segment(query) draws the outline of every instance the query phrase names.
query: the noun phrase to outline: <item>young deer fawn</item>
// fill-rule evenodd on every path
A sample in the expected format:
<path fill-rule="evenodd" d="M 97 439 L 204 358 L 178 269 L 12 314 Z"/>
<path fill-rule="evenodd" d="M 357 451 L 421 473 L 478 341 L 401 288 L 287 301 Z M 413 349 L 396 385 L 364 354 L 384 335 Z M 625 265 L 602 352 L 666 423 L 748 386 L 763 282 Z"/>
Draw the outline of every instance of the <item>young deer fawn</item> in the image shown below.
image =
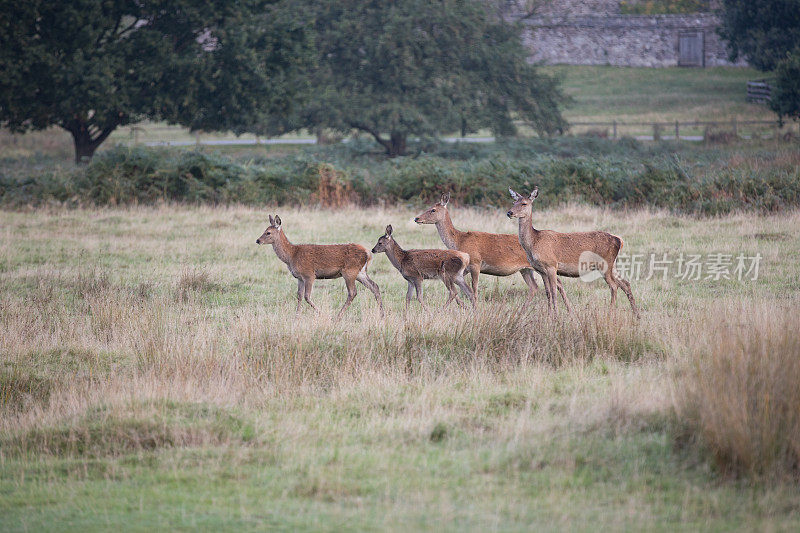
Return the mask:
<path fill-rule="evenodd" d="M 518 218 L 519 228 L 519 242 L 524 249 L 533 268 L 542 275 L 550 308 L 555 315 L 556 311 L 556 286 L 561 292 L 569 311 L 570 307 L 562 288 L 557 285 L 557 275 L 572 277 L 579 277 L 586 273 L 587 265 L 591 265 L 591 269 L 600 271 L 611 290 L 611 306 L 615 306 L 617 289 L 620 286 L 628 298 L 636 318 L 640 315 L 633 296 L 629 282 L 619 277 L 615 267 L 617 256 L 623 244 L 622 239 L 614 235 L 602 231 L 563 233 L 547 230 L 536 230 L 532 225 L 532 202 L 539 194 L 536 186 L 528 198 L 508 189 L 515 203 L 507 213 L 508 218 Z"/>
<path fill-rule="evenodd" d="M 337 315 L 337 320 L 349 306 L 357 294 L 355 281 L 359 281 L 372 291 L 379 305 L 382 317 L 384 313 L 379 287 L 367 274 L 367 268 L 372 257 L 364 247 L 358 244 L 336 244 L 332 245 L 292 244 L 282 230 L 280 217 L 269 215 L 270 225 L 256 241 L 257 244 L 272 244 L 276 254 L 288 267 L 291 274 L 298 279 L 297 305 L 296 312 L 299 313 L 302 298 L 313 308 L 319 311 L 310 298 L 314 281 L 318 279 L 331 279 L 343 277 L 346 285 L 348 296 L 344 305 Z"/>
<path fill-rule="evenodd" d="M 469 264 L 469 256 L 465 253 L 453 250 L 428 249 L 414 250 L 403 250 L 392 237 L 392 225 L 387 225 L 384 236 L 381 236 L 372 250 L 373 253 L 385 252 L 393 265 L 408 282 L 405 308 L 407 309 L 412 297 L 412 293 L 415 289 L 417 299 L 424 309 L 422 280 L 427 279 L 439 278 L 444 282 L 449 292 L 449 297 L 444 307 L 448 306 L 454 298 L 459 305 L 464 305 L 458 296 L 455 285 L 461 288 L 475 308 L 475 300 L 472 292 L 463 277 L 465 270 Z"/>
<path fill-rule="evenodd" d="M 468 269 L 471 275 L 472 293 L 477 297 L 478 278 L 480 273 L 496 276 L 509 276 L 519 271 L 528 287 L 528 292 L 524 307 L 529 304 L 538 288 L 531 266 L 517 236 L 510 234 L 500 234 L 472 231 L 461 232 L 454 227 L 447 208 L 450 198 L 450 193 L 442 194 L 440 201 L 416 217 L 414 221 L 419 224 L 434 224 L 442 240 L 447 248 L 461 251 L 469 254 L 470 262 Z"/>

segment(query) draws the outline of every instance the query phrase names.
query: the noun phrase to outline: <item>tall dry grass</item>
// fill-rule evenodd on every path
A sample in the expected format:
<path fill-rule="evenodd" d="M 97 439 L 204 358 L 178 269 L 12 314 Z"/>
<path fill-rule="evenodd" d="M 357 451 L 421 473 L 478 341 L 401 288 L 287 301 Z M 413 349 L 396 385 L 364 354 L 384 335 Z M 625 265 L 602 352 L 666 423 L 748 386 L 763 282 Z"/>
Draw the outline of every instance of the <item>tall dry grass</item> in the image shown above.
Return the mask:
<path fill-rule="evenodd" d="M 630 250 L 757 250 L 765 256 L 763 280 L 751 284 L 639 280 L 633 290 L 645 309 L 642 321 L 634 321 L 627 304 L 609 312 L 607 289 L 568 281 L 576 314 L 550 319 L 541 293 L 527 313 L 517 313 L 526 291 L 519 278 L 482 279 L 482 295 L 477 312 L 437 309 L 445 300 L 432 288 L 425 299 L 435 310 L 402 312 L 405 284 L 386 260 L 374 260 L 370 273 L 381 287 L 387 307 L 386 320 L 363 289 L 342 321 L 332 319 L 344 296 L 340 282 L 320 282 L 318 314 L 305 307 L 295 316 L 293 280 L 272 252 L 252 244 L 263 229 L 263 214 L 247 209 L 175 208 L 7 213 L 0 253 L 0 450 L 96 455 L 135 452 L 161 447 L 236 445 L 249 441 L 249 419 L 271 426 L 266 432 L 300 434 L 305 431 L 297 413 L 330 421 L 325 431 L 340 431 L 334 416 L 343 409 L 368 414 L 379 435 L 424 435 L 445 441 L 444 431 L 492 431 L 506 449 L 518 449 L 523 459 L 552 427 L 569 436 L 585 428 L 662 432 L 673 406 L 668 369 L 678 360 L 683 367 L 673 394 L 677 416 L 686 419 L 692 441 L 711 449 L 705 430 L 715 419 L 703 410 L 719 410 L 702 392 L 724 407 L 773 386 L 785 401 L 799 375 L 756 366 L 723 374 L 735 344 L 731 331 L 744 336 L 742 353 L 780 352 L 785 360 L 796 346 L 790 343 L 797 274 L 791 230 L 797 225 L 798 213 L 769 218 L 748 215 L 703 221 L 644 211 L 620 214 L 574 205 L 538 214 L 546 226 L 566 231 L 594 228 L 620 229 Z M 396 222 L 416 247 L 442 246 L 435 231 L 408 222 L 414 212 L 385 210 L 326 211 L 279 209 L 295 242 L 373 242 L 384 222 Z M 508 220 L 488 211 L 458 208 L 458 227 L 511 232 Z M 738 440 L 758 442 L 758 431 L 779 440 L 797 431 L 782 421 L 767 433 L 759 425 L 741 425 Z M 715 385 L 746 373 L 754 375 L 752 390 Z M 788 472 L 793 468 L 785 443 L 775 469 Z M 766 411 L 777 408 L 773 392 Z M 718 427 L 734 426 L 722 418 Z"/>
<path fill-rule="evenodd" d="M 680 363 L 676 378 L 676 411 L 684 426 L 684 439 L 689 439 L 707 449 L 717 466 L 725 473 L 753 478 L 797 478 L 800 473 L 800 334 L 800 315 L 779 308 L 762 306 L 756 309 L 741 307 L 748 315 L 736 317 L 729 313 L 720 314 L 721 322 L 707 325 L 711 331 L 699 338 L 688 359 Z"/>

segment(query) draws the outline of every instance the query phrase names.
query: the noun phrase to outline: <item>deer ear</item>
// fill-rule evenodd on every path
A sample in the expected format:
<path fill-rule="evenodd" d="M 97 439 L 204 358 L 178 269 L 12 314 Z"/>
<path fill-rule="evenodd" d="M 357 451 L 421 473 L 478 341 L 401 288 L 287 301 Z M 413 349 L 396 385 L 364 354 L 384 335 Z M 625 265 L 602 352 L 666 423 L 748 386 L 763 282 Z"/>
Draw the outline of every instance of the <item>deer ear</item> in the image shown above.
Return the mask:
<path fill-rule="evenodd" d="M 530 195 L 530 199 L 532 200 L 538 197 L 538 186 L 535 186 Z"/>
<path fill-rule="evenodd" d="M 387 225 L 385 231 L 385 232 L 387 236 L 391 236 L 392 232 L 393 229 L 391 225 Z"/>
<path fill-rule="evenodd" d="M 446 207 L 449 202 L 450 198 L 450 194 L 448 191 L 447 193 L 441 195 L 440 205 L 444 206 Z"/>
<path fill-rule="evenodd" d="M 280 228 L 281 224 L 281 220 L 279 216 L 277 214 L 274 219 L 274 223 L 277 228 Z"/>
<path fill-rule="evenodd" d="M 269 215 L 269 222 L 271 226 L 274 226 L 275 224 L 274 220 L 272 215 Z"/>
<path fill-rule="evenodd" d="M 516 201 L 520 199 L 521 197 L 521 196 L 510 188 L 509 187 L 509 192 L 511 195 L 513 200 Z"/>

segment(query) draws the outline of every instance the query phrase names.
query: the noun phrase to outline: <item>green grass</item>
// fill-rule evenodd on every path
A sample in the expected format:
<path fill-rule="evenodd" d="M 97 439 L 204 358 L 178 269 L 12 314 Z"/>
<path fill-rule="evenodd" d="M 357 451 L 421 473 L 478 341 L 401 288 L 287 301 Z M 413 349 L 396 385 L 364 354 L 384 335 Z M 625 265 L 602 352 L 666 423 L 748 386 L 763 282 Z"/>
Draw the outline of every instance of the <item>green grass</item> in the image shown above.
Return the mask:
<path fill-rule="evenodd" d="M 633 289 L 643 311 L 643 321 L 634 323 L 623 300 L 616 315 L 604 314 L 609 294 L 603 283 L 564 282 L 578 314 L 556 325 L 547 318 L 541 293 L 530 312 L 516 320 L 512 311 L 524 296 L 522 278 L 482 278 L 478 315 L 459 310 L 401 313 L 406 284 L 382 254 L 369 267 L 387 305 L 387 320 L 381 320 L 369 293 L 363 287 L 343 323 L 331 319 L 345 298 L 341 280 L 317 281 L 314 294 L 320 316 L 305 307 L 294 317 L 294 281 L 270 249 L 254 245 L 268 212 L 281 214 L 287 235 L 296 242 L 357 242 L 371 248 L 386 223 L 393 223 L 398 241 L 406 247 L 442 247 L 434 228 L 409 222 L 416 210 L 371 208 L 335 211 L 282 208 L 143 207 L 81 210 L 0 211 L 0 328 L 0 514 L 3 530 L 286 529 L 317 530 L 425 529 L 472 530 L 656 529 L 661 530 L 796 529 L 799 524 L 797 484 L 729 479 L 699 447 L 677 438 L 671 395 L 673 374 L 696 340 L 714 343 L 713 323 L 744 324 L 752 313 L 774 321 L 799 305 L 797 212 L 698 219 L 659 212 L 614 212 L 574 205 L 536 212 L 542 226 L 561 230 L 608 229 L 623 236 L 628 253 L 760 252 L 764 257 L 758 282 L 658 279 L 633 281 Z M 456 208 L 452 212 L 457 227 L 513 232 L 516 226 L 496 210 Z M 429 280 L 425 300 L 434 307 L 444 302 L 444 286 Z"/>
<path fill-rule="evenodd" d="M 745 102 L 746 81 L 763 77 L 763 73 L 751 68 L 729 67 L 713 67 L 701 69 L 670 67 L 666 68 L 641 68 L 598 66 L 550 66 L 542 68 L 546 72 L 561 76 L 566 93 L 574 98 L 574 104 L 565 110 L 567 121 L 610 121 L 616 119 L 622 121 L 688 121 L 697 120 L 712 121 L 736 119 L 742 120 L 774 120 L 774 114 L 765 106 Z"/>

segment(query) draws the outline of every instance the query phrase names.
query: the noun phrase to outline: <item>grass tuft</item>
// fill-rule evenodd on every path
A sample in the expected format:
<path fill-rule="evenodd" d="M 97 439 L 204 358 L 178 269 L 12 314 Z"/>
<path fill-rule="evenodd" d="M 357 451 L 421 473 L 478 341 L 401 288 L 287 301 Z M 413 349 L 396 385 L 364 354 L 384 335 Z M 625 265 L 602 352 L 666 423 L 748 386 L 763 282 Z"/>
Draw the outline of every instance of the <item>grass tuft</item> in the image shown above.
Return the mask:
<path fill-rule="evenodd" d="M 75 456 L 92 458 L 127 455 L 167 448 L 215 446 L 233 443 L 242 444 L 252 441 L 256 435 L 253 426 L 231 411 L 217 406 L 166 401 L 136 403 L 121 407 L 100 406 L 88 409 L 84 415 L 72 418 L 50 427 L 40 427 L 6 437 L 1 442 L 4 453 L 13 456 L 40 454 L 59 456 Z"/>
<path fill-rule="evenodd" d="M 184 270 L 179 279 L 176 286 L 175 296 L 177 301 L 182 302 L 186 302 L 194 295 L 203 294 L 222 290 L 221 284 L 217 283 L 208 272 L 196 270 Z"/>
<path fill-rule="evenodd" d="M 698 349 L 677 373 L 677 414 L 682 419 L 685 432 L 678 437 L 697 443 L 706 449 L 723 473 L 759 479 L 799 478 L 800 470 L 800 338 L 797 334 L 800 322 L 796 314 L 782 315 L 765 313 L 745 323 L 719 325 L 712 344 Z"/>

